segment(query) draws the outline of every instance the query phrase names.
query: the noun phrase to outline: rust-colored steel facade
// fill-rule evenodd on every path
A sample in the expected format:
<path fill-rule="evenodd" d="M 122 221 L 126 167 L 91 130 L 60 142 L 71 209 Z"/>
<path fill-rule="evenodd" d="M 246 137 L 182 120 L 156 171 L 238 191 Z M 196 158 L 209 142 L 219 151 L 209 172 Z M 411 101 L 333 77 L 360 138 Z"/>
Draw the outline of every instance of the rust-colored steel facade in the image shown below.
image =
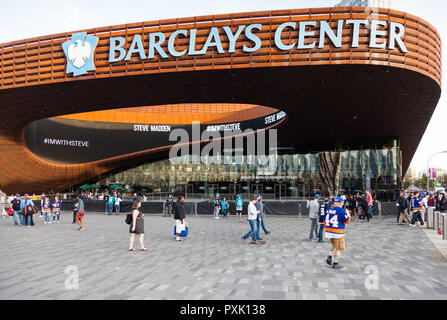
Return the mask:
<path fill-rule="evenodd" d="M 326 21 L 335 29 L 337 21 L 343 19 L 369 19 L 362 7 L 336 7 L 242 13 L 153 21 L 85 30 L 89 34 L 99 38 L 94 58 L 96 69 L 83 76 L 75 77 L 66 73 L 66 59 L 61 44 L 71 38 L 71 32 L 1 44 L 0 50 L 0 188 L 7 192 L 35 192 L 64 189 L 103 173 L 141 161 L 161 158 L 168 147 L 80 165 L 54 165 L 34 156 L 24 145 L 23 132 L 26 125 L 35 120 L 62 115 L 119 108 L 186 103 L 235 103 L 260 105 L 284 110 L 289 116 L 279 133 L 279 142 L 296 143 L 353 137 L 395 136 L 399 138 L 403 157 L 403 169 L 407 168 L 440 97 L 441 75 L 441 41 L 438 32 L 428 22 L 407 13 L 379 8 L 375 19 L 405 25 L 404 43 L 408 51 L 370 48 L 368 32 L 364 29 L 360 30 L 359 47 L 352 48 L 352 28 L 343 29 L 342 48 L 335 48 L 327 38 L 325 48 L 281 51 L 274 44 L 275 31 L 283 22 Z M 255 34 L 260 37 L 263 46 L 255 52 L 249 53 L 242 51 L 242 45 L 253 45 L 243 35 L 237 43 L 234 53 L 228 53 L 229 41 L 222 32 L 221 37 L 225 53 L 218 54 L 215 48 L 211 48 L 203 55 L 162 58 L 155 54 L 155 59 L 145 60 L 134 56 L 128 61 L 109 63 L 109 37 L 125 37 L 128 48 L 133 35 L 140 34 L 146 47 L 149 33 L 160 31 L 168 35 L 179 29 L 197 29 L 196 47 L 204 46 L 210 28 L 228 26 L 235 32 L 239 25 L 262 24 L 262 29 Z M 289 29 L 282 34 L 282 41 L 287 44 L 294 43 L 298 32 Z M 179 51 L 187 47 L 187 39 L 178 37 L 174 44 Z M 320 29 L 316 28 L 315 35 L 307 38 L 307 42 L 318 41 Z"/>

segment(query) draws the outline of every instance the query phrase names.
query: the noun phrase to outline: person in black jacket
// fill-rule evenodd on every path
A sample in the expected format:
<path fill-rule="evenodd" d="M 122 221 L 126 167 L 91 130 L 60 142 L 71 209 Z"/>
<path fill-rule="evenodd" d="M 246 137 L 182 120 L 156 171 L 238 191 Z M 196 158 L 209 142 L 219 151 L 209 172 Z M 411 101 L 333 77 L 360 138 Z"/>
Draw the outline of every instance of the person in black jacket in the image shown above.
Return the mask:
<path fill-rule="evenodd" d="M 178 200 L 175 204 L 173 209 L 174 211 L 174 218 L 176 223 L 175 228 L 176 226 L 176 241 L 183 241 L 180 237 L 180 233 L 185 229 L 185 210 L 183 202 L 184 202 L 184 198 L 183 196 L 179 196 Z"/>
<path fill-rule="evenodd" d="M 399 219 L 401 214 L 405 208 L 406 203 L 406 199 L 404 197 L 404 193 L 402 192 L 401 191 L 398 197 L 396 202 L 397 210 L 397 223 L 399 223 Z"/>
<path fill-rule="evenodd" d="M 441 200 L 439 202 L 439 211 L 442 213 L 447 213 L 447 199 L 445 191 L 441 191 Z"/>
<path fill-rule="evenodd" d="M 163 215 L 164 217 L 166 216 L 170 217 L 171 215 L 172 210 L 174 203 L 174 201 L 172 195 L 169 195 L 166 200 L 165 202 L 165 206 Z"/>
<path fill-rule="evenodd" d="M 330 206 L 331 203 L 330 198 L 326 198 L 325 201 L 320 203 L 320 207 L 319 218 L 318 223 L 319 223 L 318 242 L 323 242 L 324 225 L 325 213 L 326 209 Z"/>

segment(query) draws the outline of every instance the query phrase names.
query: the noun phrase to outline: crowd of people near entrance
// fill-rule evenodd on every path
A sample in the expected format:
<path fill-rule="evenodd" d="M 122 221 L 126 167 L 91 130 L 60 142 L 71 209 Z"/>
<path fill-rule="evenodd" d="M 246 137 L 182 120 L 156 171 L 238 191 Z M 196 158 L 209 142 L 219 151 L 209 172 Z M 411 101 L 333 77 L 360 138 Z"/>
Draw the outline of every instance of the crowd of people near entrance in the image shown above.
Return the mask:
<path fill-rule="evenodd" d="M 401 191 L 396 202 L 397 212 L 397 224 L 401 225 L 405 224 L 404 221 L 405 219 L 409 226 L 416 226 L 416 223 L 423 226 L 426 219 L 426 213 L 429 207 L 433 207 L 436 211 L 440 211 L 442 213 L 447 213 L 447 199 L 446 192 L 443 190 L 436 193 L 430 193 L 415 191 L 413 192 Z"/>

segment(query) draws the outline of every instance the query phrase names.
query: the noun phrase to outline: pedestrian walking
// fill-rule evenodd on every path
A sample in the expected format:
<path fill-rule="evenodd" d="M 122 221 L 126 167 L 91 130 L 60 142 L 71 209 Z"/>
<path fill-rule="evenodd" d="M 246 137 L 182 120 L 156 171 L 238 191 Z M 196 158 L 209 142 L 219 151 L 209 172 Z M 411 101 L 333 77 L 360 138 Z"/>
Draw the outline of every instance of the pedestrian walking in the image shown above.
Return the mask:
<path fill-rule="evenodd" d="M 33 202 L 30 198 L 28 194 L 25 194 L 24 198 L 21 202 L 21 213 L 24 219 L 23 226 L 29 227 L 34 225 L 33 218 L 33 216 L 36 212 L 35 206 Z"/>
<path fill-rule="evenodd" d="M 222 201 L 221 202 L 221 207 L 224 218 L 227 218 L 229 206 L 229 204 L 225 197 L 224 197 Z"/>
<path fill-rule="evenodd" d="M 409 225 L 411 223 L 411 219 L 408 213 L 409 211 L 409 205 L 408 196 L 407 194 L 403 194 L 402 198 L 404 198 L 399 202 L 400 212 L 398 223 L 400 225 L 404 224 L 402 223 L 404 219 L 408 221 L 407 222 Z"/>
<path fill-rule="evenodd" d="M 60 197 L 57 195 L 56 195 L 52 204 L 52 211 L 53 219 L 53 223 L 60 223 L 60 219 L 61 203 Z"/>
<path fill-rule="evenodd" d="M 42 211 L 44 219 L 44 224 L 51 224 L 51 206 L 49 197 L 45 197 L 44 202 L 42 207 Z"/>
<path fill-rule="evenodd" d="M 260 212 L 256 208 L 255 204 L 258 200 L 254 197 L 253 197 L 250 202 L 248 206 L 248 220 L 250 227 L 250 231 L 241 238 L 243 243 L 244 243 L 247 238 L 251 236 L 252 238 L 252 244 L 257 244 L 261 243 L 257 240 L 256 236 L 257 232 L 257 225 L 258 215 Z"/>
<path fill-rule="evenodd" d="M 170 193 L 169 195 L 166 199 L 164 207 L 164 211 L 163 216 L 166 217 L 166 216 L 170 217 L 171 215 L 174 203 L 173 197 Z"/>
<path fill-rule="evenodd" d="M 439 202 L 439 211 L 442 213 L 447 213 L 447 198 L 446 193 L 445 191 L 441 191 L 441 196 Z"/>
<path fill-rule="evenodd" d="M 213 199 L 214 205 L 214 217 L 215 219 L 219 219 L 219 215 L 221 208 L 221 202 L 219 197 L 220 197 L 219 193 L 216 193 L 214 200 Z"/>
<path fill-rule="evenodd" d="M 424 223 L 424 222 L 422 218 L 422 211 L 424 207 L 419 192 L 414 192 L 414 196 L 412 198 L 412 210 L 413 214 L 410 226 L 415 226 L 415 223 L 417 219 L 422 227 Z"/>
<path fill-rule="evenodd" d="M 118 215 L 120 211 L 120 204 L 122 201 L 122 197 L 121 199 L 120 195 L 115 194 L 114 200 L 115 214 Z"/>
<path fill-rule="evenodd" d="M 113 211 L 113 207 L 115 202 L 115 197 L 113 196 L 109 196 L 108 199 L 107 205 L 107 209 L 108 215 L 112 215 Z"/>
<path fill-rule="evenodd" d="M 141 200 L 134 200 L 132 207 L 132 221 L 130 225 L 130 231 L 129 251 L 137 251 L 137 249 L 134 249 L 134 241 L 137 235 L 139 237 L 140 251 L 149 251 L 144 245 L 144 215 L 139 209 L 141 206 Z"/>
<path fill-rule="evenodd" d="M 368 221 L 373 218 L 373 214 L 372 210 L 373 204 L 373 197 L 369 191 L 368 189 L 366 192 L 367 214 L 368 218 L 369 217 Z"/>
<path fill-rule="evenodd" d="M 174 213 L 175 225 L 175 230 L 176 236 L 175 240 L 178 241 L 183 241 L 180 237 L 180 233 L 184 230 L 185 230 L 186 224 L 185 218 L 184 197 L 179 195 L 178 199 L 173 208 Z"/>
<path fill-rule="evenodd" d="M 84 228 L 84 216 L 85 214 L 84 203 L 81 195 L 78 195 L 77 198 L 76 214 L 76 222 L 78 223 L 79 227 L 78 231 L 83 230 Z"/>
<path fill-rule="evenodd" d="M 13 210 L 13 215 L 14 223 L 16 226 L 20 222 L 21 225 L 24 225 L 23 221 L 23 217 L 21 214 L 21 203 L 20 194 L 16 194 L 15 198 L 11 201 L 11 206 Z"/>
<path fill-rule="evenodd" d="M 309 241 L 315 241 L 318 235 L 318 228 L 317 221 L 319 216 L 320 208 L 319 200 L 320 196 L 319 194 L 315 194 L 314 199 L 310 202 L 308 199 L 306 207 L 309 208 L 309 218 L 311 222 L 311 225 L 309 237 Z"/>
<path fill-rule="evenodd" d="M 330 203 L 329 198 L 326 198 L 325 201 L 320 204 L 319 218 L 318 220 L 319 228 L 318 237 L 318 241 L 319 243 L 323 242 L 324 228 L 325 213 L 326 209 L 330 206 L 331 202 Z"/>
<path fill-rule="evenodd" d="M 264 211 L 264 207 L 262 199 L 262 196 L 258 195 L 257 197 L 257 201 L 255 205 L 257 210 L 259 210 L 260 213 L 258 214 L 257 225 L 257 230 L 256 237 L 258 241 L 262 241 L 263 239 L 259 237 L 261 236 L 259 235 L 261 228 L 262 228 L 265 234 L 268 234 L 272 232 L 268 230 L 267 230 L 264 223 L 265 214 Z"/>
<path fill-rule="evenodd" d="M 333 199 L 331 207 L 330 205 L 325 213 L 325 237 L 331 240 L 332 249 L 329 253 L 329 255 L 326 260 L 326 263 L 334 269 L 339 269 L 344 267 L 338 263 L 341 255 L 341 251 L 345 251 L 345 225 L 350 223 L 350 216 L 348 211 L 342 208 L 344 202 L 342 198 L 338 197 Z"/>
<path fill-rule="evenodd" d="M 243 200 L 240 194 L 238 195 L 237 196 L 235 201 L 236 213 L 236 219 L 238 219 L 240 220 L 242 216 L 243 204 Z"/>

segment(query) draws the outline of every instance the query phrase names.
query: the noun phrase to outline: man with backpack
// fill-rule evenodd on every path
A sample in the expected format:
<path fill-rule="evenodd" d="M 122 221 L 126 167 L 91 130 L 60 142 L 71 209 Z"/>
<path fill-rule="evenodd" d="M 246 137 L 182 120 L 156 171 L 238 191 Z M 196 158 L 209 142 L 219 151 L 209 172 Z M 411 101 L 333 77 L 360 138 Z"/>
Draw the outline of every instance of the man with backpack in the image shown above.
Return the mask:
<path fill-rule="evenodd" d="M 33 225 L 34 225 L 33 218 L 33 216 L 36 212 L 35 206 L 33 202 L 26 193 L 23 200 L 21 200 L 21 206 L 20 204 L 21 209 L 21 213 L 23 216 L 23 226 L 29 227 Z"/>
<path fill-rule="evenodd" d="M 11 205 L 14 212 L 13 214 L 14 222 L 15 225 L 18 225 L 19 220 L 20 222 L 20 224 L 24 225 L 23 217 L 21 214 L 21 203 L 20 194 L 16 194 L 15 198 L 11 201 Z"/>

